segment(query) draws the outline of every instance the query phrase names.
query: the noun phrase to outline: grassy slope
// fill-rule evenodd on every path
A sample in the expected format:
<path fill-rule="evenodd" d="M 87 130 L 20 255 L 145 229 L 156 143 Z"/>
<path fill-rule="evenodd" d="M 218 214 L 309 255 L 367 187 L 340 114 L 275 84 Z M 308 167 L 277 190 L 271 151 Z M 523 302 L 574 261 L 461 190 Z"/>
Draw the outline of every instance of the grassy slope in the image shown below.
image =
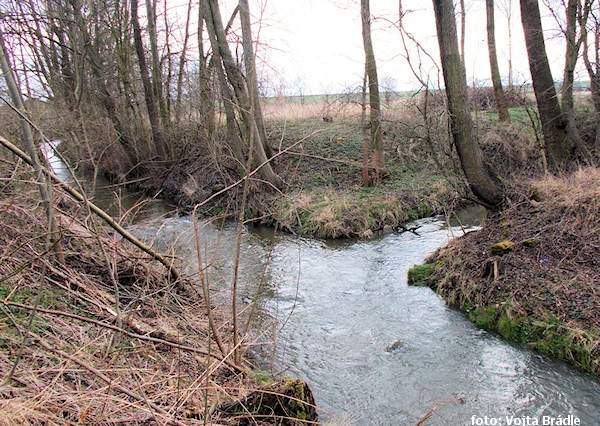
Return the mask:
<path fill-rule="evenodd" d="M 391 119 L 386 122 L 384 139 L 387 171 L 390 177 L 377 187 L 362 187 L 362 153 L 363 133 L 359 115 L 350 111 L 335 117 L 332 123 L 323 122 L 318 114 L 305 114 L 290 121 L 278 117 L 267 120 L 271 142 L 285 148 L 308 135 L 312 135 L 276 162 L 276 170 L 287 184 L 283 194 L 273 194 L 260 200 L 259 210 L 268 212 L 267 222 L 297 234 L 329 238 L 352 237 L 370 237 L 376 231 L 397 226 L 401 223 L 419 218 L 441 213 L 448 207 L 458 202 L 459 196 L 426 153 L 423 142 L 416 142 L 413 129 L 419 127 L 414 118 Z"/>

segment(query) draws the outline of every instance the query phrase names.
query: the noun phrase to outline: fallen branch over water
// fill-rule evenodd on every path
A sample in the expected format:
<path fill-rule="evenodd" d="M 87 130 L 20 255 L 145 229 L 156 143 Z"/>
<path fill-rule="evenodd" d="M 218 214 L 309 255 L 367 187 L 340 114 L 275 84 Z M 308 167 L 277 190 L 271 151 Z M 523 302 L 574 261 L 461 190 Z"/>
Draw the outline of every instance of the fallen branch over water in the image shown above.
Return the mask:
<path fill-rule="evenodd" d="M 162 254 L 154 250 L 125 229 L 107 213 L 84 196 L 49 170 L 45 168 L 41 170 L 45 173 L 44 174 L 57 184 L 75 199 L 86 204 L 90 209 L 93 212 L 124 238 L 162 264 L 166 267 L 171 277 L 175 282 L 178 290 L 188 293 L 192 293 L 190 289 L 183 283 L 179 272 L 173 264 L 171 259 L 169 259 Z M 33 167 L 33 163 L 28 155 L 8 140 L 0 136 L 0 143 L 28 164 Z"/>

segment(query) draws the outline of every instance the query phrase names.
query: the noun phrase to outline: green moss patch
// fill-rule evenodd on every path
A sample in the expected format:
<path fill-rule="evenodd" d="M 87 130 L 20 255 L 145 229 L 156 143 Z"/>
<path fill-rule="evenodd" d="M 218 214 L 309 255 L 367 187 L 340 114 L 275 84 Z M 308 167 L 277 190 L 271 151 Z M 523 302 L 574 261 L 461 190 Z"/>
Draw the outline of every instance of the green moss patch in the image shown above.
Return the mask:
<path fill-rule="evenodd" d="M 494 330 L 496 326 L 498 319 L 499 312 L 495 307 L 492 306 L 488 307 L 478 307 L 470 311 L 468 314 L 470 320 L 479 327 L 489 330 Z"/>
<path fill-rule="evenodd" d="M 490 250 L 491 254 L 494 255 L 502 256 L 508 253 L 513 251 L 514 247 L 514 242 L 507 240 L 505 240 L 491 245 Z"/>
<path fill-rule="evenodd" d="M 413 266 L 408 272 L 408 284 L 415 286 L 432 286 L 436 278 L 435 275 L 435 265 L 430 263 L 424 263 L 426 264 L 417 265 Z"/>
<path fill-rule="evenodd" d="M 600 375 L 600 269 L 597 264 L 600 257 L 600 218 L 598 214 L 600 194 L 600 168 L 586 168 L 562 177 L 547 176 L 543 178 L 519 182 L 506 189 L 507 206 L 486 220 L 482 229 L 452 241 L 429 259 L 429 263 L 440 262 L 434 273 L 439 277 L 429 285 L 450 304 L 463 310 L 475 324 L 498 333 L 504 338 L 573 364 L 595 375 Z M 531 187 L 537 201 L 533 204 Z"/>
<path fill-rule="evenodd" d="M 568 362 L 589 373 L 596 375 L 600 374 L 600 363 L 597 345 L 598 337 L 597 333 L 586 332 L 563 323 L 555 318 L 541 320 L 525 317 L 511 310 L 511 305 L 507 304 L 499 309 L 493 306 L 476 309 L 469 314 L 469 318 L 477 325 L 488 330 L 496 332 L 506 340 L 524 345 L 552 357 Z"/>
<path fill-rule="evenodd" d="M 306 383 L 299 379 L 293 379 L 287 376 L 274 383 L 252 392 L 241 401 L 224 404 L 217 410 L 220 417 L 234 418 L 240 424 L 245 424 L 244 419 L 262 418 L 260 420 L 268 420 L 269 424 L 296 425 L 303 425 L 312 424 L 318 420 L 314 398 L 310 389 Z"/>

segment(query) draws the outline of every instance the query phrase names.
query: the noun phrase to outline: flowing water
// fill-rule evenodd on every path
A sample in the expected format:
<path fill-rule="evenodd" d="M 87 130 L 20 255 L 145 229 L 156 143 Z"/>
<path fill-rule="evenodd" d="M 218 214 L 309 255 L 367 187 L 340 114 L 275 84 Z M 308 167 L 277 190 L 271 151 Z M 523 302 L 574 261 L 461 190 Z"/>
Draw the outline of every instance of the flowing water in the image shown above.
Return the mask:
<path fill-rule="evenodd" d="M 474 327 L 461 313 L 449 308 L 431 289 L 411 287 L 406 282 L 407 270 L 464 230 L 437 218 L 418 221 L 419 233 L 386 234 L 372 240 L 329 242 L 278 234 L 262 228 L 250 229 L 244 237 L 241 270 L 242 302 L 258 301 L 260 325 L 251 332 L 257 345 L 254 351 L 264 368 L 304 378 L 314 391 L 322 419 L 337 424 L 372 425 L 414 424 L 427 414 L 429 425 L 494 424 L 531 425 L 568 417 L 582 425 L 600 425 L 600 381 L 562 363 L 550 360 L 535 353 L 506 343 L 494 335 Z M 197 268 L 191 219 L 187 216 L 169 215 L 167 204 L 155 201 L 150 203 L 130 229 L 142 238 L 153 241 L 157 249 L 173 246 L 182 264 L 193 274 Z M 203 261 L 210 261 L 209 278 L 217 292 L 227 297 L 236 232 L 232 226 L 219 227 L 203 222 L 200 232 Z M 115 196 L 96 196 L 100 205 L 111 204 Z M 274 337 L 272 344 L 264 344 L 270 337 Z M 113 206 L 112 212 L 124 211 Z"/>

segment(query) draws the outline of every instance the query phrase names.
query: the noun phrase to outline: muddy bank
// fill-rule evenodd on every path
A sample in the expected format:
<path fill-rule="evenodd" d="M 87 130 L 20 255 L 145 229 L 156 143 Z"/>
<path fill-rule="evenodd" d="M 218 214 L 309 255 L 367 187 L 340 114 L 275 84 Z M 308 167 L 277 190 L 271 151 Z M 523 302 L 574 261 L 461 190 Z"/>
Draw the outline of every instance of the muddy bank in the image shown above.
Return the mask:
<path fill-rule="evenodd" d="M 444 297 L 447 302 L 465 312 L 473 322 L 484 328 L 495 331 L 505 338 L 571 363 L 595 376 L 600 373 L 600 170 L 593 168 L 586 168 L 563 178 L 548 177 L 513 187 L 508 194 L 506 208 L 500 213 L 488 219 L 481 230 L 455 240 L 409 272 L 409 281 L 415 285 L 427 285 Z"/>

